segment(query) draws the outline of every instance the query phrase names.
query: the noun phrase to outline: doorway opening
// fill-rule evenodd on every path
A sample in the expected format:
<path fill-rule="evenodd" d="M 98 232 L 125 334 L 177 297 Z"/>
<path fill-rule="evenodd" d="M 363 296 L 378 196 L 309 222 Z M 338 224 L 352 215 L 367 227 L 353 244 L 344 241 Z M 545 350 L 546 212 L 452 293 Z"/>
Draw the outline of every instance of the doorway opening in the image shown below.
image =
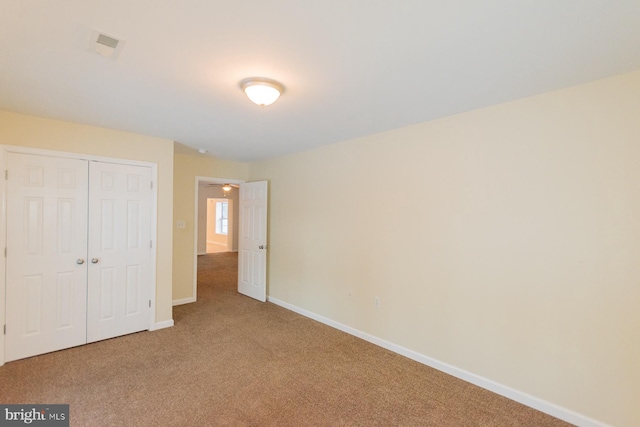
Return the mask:
<path fill-rule="evenodd" d="M 193 293 L 194 299 L 197 299 L 198 282 L 216 274 L 216 269 L 220 268 L 216 262 L 211 262 L 210 255 L 223 252 L 237 255 L 231 258 L 237 259 L 238 245 L 239 214 L 238 210 L 239 202 L 239 185 L 245 181 L 223 178 L 203 177 L 197 176 L 196 181 L 196 187 L 194 232 L 195 248 Z M 231 190 L 225 192 L 222 188 L 224 184 L 231 184 Z M 201 269 L 206 268 L 206 275 Z M 235 268 L 237 272 L 237 261 Z"/>
<path fill-rule="evenodd" d="M 206 253 L 237 252 L 237 248 L 234 249 L 233 241 L 235 236 L 234 229 L 235 224 L 233 212 L 234 212 L 234 202 L 233 198 L 207 198 L 206 203 L 206 230 L 205 234 L 206 244 Z"/>

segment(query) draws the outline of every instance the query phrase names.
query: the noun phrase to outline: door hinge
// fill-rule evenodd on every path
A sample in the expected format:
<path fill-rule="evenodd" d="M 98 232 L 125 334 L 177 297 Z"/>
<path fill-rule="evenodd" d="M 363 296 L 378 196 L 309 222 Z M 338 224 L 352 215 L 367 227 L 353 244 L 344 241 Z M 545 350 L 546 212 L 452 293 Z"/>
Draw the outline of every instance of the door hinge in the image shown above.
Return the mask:
<path fill-rule="evenodd" d="M 5 180 L 8 180 L 8 170 L 9 169 L 5 170 Z"/>
<path fill-rule="evenodd" d="M 150 244 L 150 248 L 153 248 L 153 242 L 151 239 Z"/>
<path fill-rule="evenodd" d="M 149 300 L 149 308 L 151 308 L 151 300 Z"/>
<path fill-rule="evenodd" d="M 6 335 L 6 328 L 7 330 L 6 325 L 5 323 L 3 330 L 4 328 L 4 333 L 3 331 L 4 335 Z"/>
<path fill-rule="evenodd" d="M 153 189 L 153 181 L 151 181 L 150 184 L 150 188 Z"/>
<path fill-rule="evenodd" d="M 4 250 L 4 256 L 6 259 L 7 255 L 7 247 L 5 247 Z"/>

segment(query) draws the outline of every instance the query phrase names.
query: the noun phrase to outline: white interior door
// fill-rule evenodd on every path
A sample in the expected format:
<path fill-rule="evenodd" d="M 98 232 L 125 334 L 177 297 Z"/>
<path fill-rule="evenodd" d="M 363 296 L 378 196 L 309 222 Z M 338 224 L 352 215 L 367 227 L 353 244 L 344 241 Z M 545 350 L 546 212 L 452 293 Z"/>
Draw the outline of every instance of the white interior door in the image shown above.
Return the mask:
<path fill-rule="evenodd" d="M 87 182 L 88 165 L 86 161 L 24 154 L 8 153 L 7 212 L 6 325 L 5 360 L 10 361 L 86 343 L 86 292 L 87 270 L 86 254 L 87 242 Z"/>
<path fill-rule="evenodd" d="M 240 184 L 239 220 L 240 224 L 239 235 L 238 288 L 238 292 L 263 302 L 266 301 L 266 261 L 267 239 L 267 181 L 260 181 Z"/>
<path fill-rule="evenodd" d="M 90 167 L 89 185 L 90 189 L 89 218 L 87 324 L 87 343 L 148 329 L 150 322 L 150 289 L 152 276 L 151 219 L 151 171 L 149 167 L 97 162 L 91 161 Z"/>

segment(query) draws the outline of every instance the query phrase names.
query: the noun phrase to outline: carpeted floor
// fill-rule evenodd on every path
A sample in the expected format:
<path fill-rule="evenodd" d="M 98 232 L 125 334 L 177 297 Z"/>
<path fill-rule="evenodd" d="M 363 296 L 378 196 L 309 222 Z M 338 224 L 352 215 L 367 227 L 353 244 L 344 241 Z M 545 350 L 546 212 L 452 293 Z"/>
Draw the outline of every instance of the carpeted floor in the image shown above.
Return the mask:
<path fill-rule="evenodd" d="M 0 368 L 0 403 L 70 403 L 71 426 L 396 426 L 566 426 L 566 423 L 269 303 L 261 303 L 236 293 L 237 253 L 218 253 L 199 257 L 198 303 L 174 307 L 175 327 L 152 332 L 143 332 L 9 363 Z"/>

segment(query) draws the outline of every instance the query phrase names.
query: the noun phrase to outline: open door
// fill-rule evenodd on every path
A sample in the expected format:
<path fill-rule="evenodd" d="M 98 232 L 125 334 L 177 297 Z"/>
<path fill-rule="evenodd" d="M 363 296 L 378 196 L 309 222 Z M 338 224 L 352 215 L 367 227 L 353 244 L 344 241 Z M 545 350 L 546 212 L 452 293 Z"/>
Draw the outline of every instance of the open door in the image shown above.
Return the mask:
<path fill-rule="evenodd" d="M 262 181 L 240 184 L 239 219 L 240 223 L 239 232 L 238 283 L 238 292 L 263 302 L 266 302 L 266 266 L 267 236 L 267 181 Z"/>

